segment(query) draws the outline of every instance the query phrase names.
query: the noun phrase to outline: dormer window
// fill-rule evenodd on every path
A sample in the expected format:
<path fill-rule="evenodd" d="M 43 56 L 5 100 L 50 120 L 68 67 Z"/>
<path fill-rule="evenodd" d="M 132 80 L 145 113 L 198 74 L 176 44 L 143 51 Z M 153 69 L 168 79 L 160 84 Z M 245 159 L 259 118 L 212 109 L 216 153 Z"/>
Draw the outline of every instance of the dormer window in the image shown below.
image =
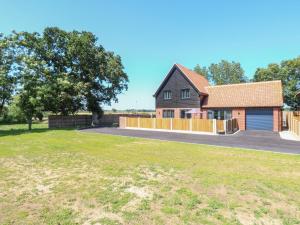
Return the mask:
<path fill-rule="evenodd" d="M 164 100 L 168 100 L 172 99 L 172 92 L 169 90 L 163 92 L 163 96 Z"/>
<path fill-rule="evenodd" d="M 186 99 L 190 98 L 190 89 L 181 89 L 181 96 L 180 94 L 181 98 L 182 99 Z"/>

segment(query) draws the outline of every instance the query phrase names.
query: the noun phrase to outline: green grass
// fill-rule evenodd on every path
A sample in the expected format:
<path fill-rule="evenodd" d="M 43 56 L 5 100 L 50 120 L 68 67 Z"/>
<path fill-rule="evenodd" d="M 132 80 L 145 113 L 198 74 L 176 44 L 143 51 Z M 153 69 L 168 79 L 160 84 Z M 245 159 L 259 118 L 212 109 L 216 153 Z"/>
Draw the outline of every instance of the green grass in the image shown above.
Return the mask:
<path fill-rule="evenodd" d="M 229 224 L 300 224 L 300 156 L 211 146 L 149 140 L 80 132 L 75 130 L 48 130 L 45 124 L 34 124 L 34 128 L 30 133 L 25 125 L 0 125 L 0 225 L 17 224 L 89 224 Z"/>

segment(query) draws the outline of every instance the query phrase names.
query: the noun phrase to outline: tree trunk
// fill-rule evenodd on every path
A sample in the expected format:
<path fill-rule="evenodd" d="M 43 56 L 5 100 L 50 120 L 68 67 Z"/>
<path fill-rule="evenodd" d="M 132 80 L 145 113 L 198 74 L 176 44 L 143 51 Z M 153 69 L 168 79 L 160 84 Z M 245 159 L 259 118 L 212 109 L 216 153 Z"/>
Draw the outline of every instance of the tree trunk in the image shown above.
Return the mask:
<path fill-rule="evenodd" d="M 31 117 L 27 119 L 28 123 L 28 130 L 31 131 L 32 129 L 32 117 Z"/>
<path fill-rule="evenodd" d="M 100 121 L 99 120 L 99 113 L 97 112 L 92 112 L 92 126 L 96 126 L 99 125 Z"/>

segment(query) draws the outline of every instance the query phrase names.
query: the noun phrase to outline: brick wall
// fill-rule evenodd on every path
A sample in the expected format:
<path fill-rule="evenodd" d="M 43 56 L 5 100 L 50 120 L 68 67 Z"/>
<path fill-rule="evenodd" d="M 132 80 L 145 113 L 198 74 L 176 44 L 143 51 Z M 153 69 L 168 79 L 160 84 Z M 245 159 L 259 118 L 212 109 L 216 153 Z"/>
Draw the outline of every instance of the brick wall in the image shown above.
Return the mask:
<path fill-rule="evenodd" d="M 237 119 L 238 123 L 238 126 L 240 130 L 245 130 L 246 128 L 246 115 L 245 108 L 234 108 L 232 111 L 232 117 Z"/>
<path fill-rule="evenodd" d="M 278 132 L 282 131 L 282 112 L 280 108 L 273 108 L 273 131 Z"/>
<path fill-rule="evenodd" d="M 188 109 L 186 108 L 156 108 L 156 118 L 163 118 L 163 110 L 174 110 L 174 118 L 180 118 L 181 114 L 181 110 L 186 109 Z M 205 116 L 202 112 L 200 116 L 200 109 L 198 108 L 194 108 L 195 109 L 199 111 L 199 113 L 192 114 L 192 118 L 196 118 L 200 119 L 200 118 L 202 114 L 202 118 L 206 118 L 206 114 Z M 192 108 L 188 108 L 189 109 L 194 109 Z"/>

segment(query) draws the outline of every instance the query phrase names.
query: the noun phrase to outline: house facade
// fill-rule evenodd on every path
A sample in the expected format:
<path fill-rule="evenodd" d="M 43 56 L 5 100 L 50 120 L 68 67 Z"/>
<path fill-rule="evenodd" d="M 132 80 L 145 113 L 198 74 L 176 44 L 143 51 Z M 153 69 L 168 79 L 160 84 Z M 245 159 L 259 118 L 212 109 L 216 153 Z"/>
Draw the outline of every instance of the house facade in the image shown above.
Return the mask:
<path fill-rule="evenodd" d="M 283 106 L 282 87 L 281 81 L 274 81 L 236 84 L 211 86 L 206 78 L 179 64 L 175 64 L 165 78 L 154 95 L 156 102 L 156 118 L 192 118 L 215 119 L 220 119 L 224 120 L 235 118 L 237 119 L 240 130 L 262 130 L 281 131 L 282 117 L 281 107 Z"/>

